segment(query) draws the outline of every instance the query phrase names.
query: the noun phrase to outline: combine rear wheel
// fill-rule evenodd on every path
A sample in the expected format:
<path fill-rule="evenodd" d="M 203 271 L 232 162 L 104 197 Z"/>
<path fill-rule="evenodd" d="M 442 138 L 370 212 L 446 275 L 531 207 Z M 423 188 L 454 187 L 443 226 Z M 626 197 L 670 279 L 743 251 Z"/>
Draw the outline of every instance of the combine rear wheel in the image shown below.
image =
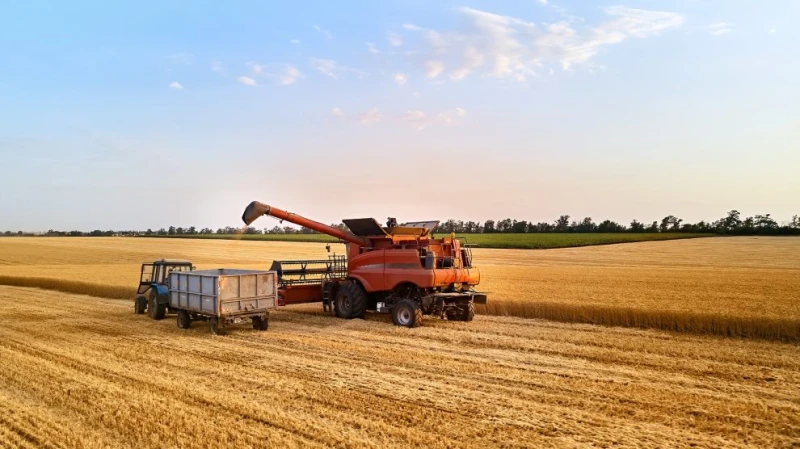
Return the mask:
<path fill-rule="evenodd" d="M 423 318 L 423 314 L 417 302 L 412 300 L 400 300 L 394 307 L 392 311 L 392 316 L 394 324 L 398 326 L 408 327 L 411 328 L 420 326 Z"/>
<path fill-rule="evenodd" d="M 179 310 L 177 314 L 177 326 L 182 329 L 188 329 L 191 324 L 191 318 L 188 311 L 183 310 Z"/>
<path fill-rule="evenodd" d="M 474 302 L 470 302 L 467 304 L 457 306 L 457 310 L 451 310 L 447 312 L 447 316 L 448 320 L 453 321 L 464 321 L 468 322 L 473 320 L 475 313 Z"/>
<path fill-rule="evenodd" d="M 335 313 L 337 317 L 349 319 L 356 318 L 363 318 L 365 314 L 367 299 L 366 294 L 358 283 L 350 281 L 340 283 L 336 293 L 335 305 Z"/>
<path fill-rule="evenodd" d="M 147 302 L 148 302 L 146 297 L 142 295 L 138 295 L 135 299 L 134 310 L 136 315 L 137 314 L 144 314 L 147 308 Z"/>

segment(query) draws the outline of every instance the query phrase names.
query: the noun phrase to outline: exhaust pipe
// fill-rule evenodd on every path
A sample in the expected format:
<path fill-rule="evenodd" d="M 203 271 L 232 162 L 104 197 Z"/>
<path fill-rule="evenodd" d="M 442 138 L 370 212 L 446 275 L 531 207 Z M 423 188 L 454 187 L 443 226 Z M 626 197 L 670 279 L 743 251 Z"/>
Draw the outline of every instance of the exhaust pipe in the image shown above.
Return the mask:
<path fill-rule="evenodd" d="M 245 224 L 249 226 L 253 222 L 261 216 L 270 213 L 270 206 L 256 201 L 252 201 L 246 208 L 242 216 L 242 219 Z"/>

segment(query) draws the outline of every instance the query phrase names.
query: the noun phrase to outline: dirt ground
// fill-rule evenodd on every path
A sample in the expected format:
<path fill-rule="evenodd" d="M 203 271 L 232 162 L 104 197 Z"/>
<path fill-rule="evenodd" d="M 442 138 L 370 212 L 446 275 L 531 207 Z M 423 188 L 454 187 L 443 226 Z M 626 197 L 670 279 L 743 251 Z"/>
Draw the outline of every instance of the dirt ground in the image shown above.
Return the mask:
<path fill-rule="evenodd" d="M 798 345 L 479 315 L 473 323 L 427 320 L 425 328 L 394 328 L 383 315 L 348 321 L 292 309 L 272 313 L 269 332 L 257 332 L 246 326 L 222 336 L 212 336 L 201 322 L 187 331 L 176 328 L 174 316 L 158 322 L 133 314 L 131 302 L 13 287 L 0 287 L 0 447 L 152 448 L 175 447 L 318 447 L 327 446 L 378 447 L 567 447 L 593 445 L 608 447 L 789 447 L 800 443 L 800 349 Z"/>

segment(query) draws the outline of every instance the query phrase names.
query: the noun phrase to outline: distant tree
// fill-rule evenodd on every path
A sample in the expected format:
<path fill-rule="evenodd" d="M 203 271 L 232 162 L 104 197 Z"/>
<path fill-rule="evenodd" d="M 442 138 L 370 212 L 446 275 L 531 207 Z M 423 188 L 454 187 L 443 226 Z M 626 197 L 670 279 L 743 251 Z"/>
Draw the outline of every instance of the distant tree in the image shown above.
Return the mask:
<path fill-rule="evenodd" d="M 568 215 L 561 215 L 555 222 L 555 231 L 558 232 L 568 232 L 569 230 L 569 224 L 570 224 L 569 220 L 570 216 Z"/>
<path fill-rule="evenodd" d="M 168 230 L 168 235 L 174 235 L 176 234 L 176 230 L 175 226 L 170 226 Z"/>
<path fill-rule="evenodd" d="M 214 231 L 210 228 L 206 228 L 208 227 L 201 229 L 200 233 L 204 235 L 209 235 L 214 233 Z"/>
<path fill-rule="evenodd" d="M 605 220 L 597 226 L 597 232 L 606 233 L 615 233 L 627 231 L 626 230 L 625 226 L 619 224 L 613 221 L 609 220 Z"/>
<path fill-rule="evenodd" d="M 162 227 L 157 231 L 157 235 L 161 236 L 165 235 L 169 234 L 167 233 L 169 232 Z"/>
<path fill-rule="evenodd" d="M 659 232 L 659 228 L 658 223 L 657 221 L 653 221 L 650 226 L 646 228 L 646 232 L 651 233 L 655 233 Z"/>
<path fill-rule="evenodd" d="M 148 228 L 146 232 L 145 233 L 146 236 L 150 236 L 154 234 L 153 233 L 152 229 Z"/>
<path fill-rule="evenodd" d="M 511 232 L 516 233 L 524 233 L 528 232 L 528 222 L 524 220 L 520 221 L 518 221 L 514 220 L 512 224 L 511 231 Z"/>
<path fill-rule="evenodd" d="M 491 233 L 495 232 L 495 222 L 492 220 L 486 220 L 484 224 L 484 233 Z"/>
<path fill-rule="evenodd" d="M 756 228 L 760 230 L 773 231 L 778 228 L 778 223 L 771 218 L 771 214 L 764 215 L 756 215 L 753 220 Z"/>
<path fill-rule="evenodd" d="M 730 233 L 734 232 L 742 225 L 742 221 L 740 217 L 740 212 L 736 210 L 729 211 L 727 216 L 721 219 L 716 222 L 714 227 L 719 231 L 726 233 Z"/>
<path fill-rule="evenodd" d="M 683 220 L 676 217 L 672 215 L 670 215 L 663 218 L 659 227 L 660 232 L 666 232 L 670 231 L 674 232 L 680 230 L 680 225 Z"/>
<path fill-rule="evenodd" d="M 632 232 L 640 233 L 645 231 L 645 226 L 644 224 L 639 222 L 635 219 L 633 219 L 629 227 L 629 231 Z"/>
<path fill-rule="evenodd" d="M 593 232 L 596 230 L 597 226 L 593 221 L 591 217 L 585 217 L 581 222 L 576 224 L 574 228 L 576 232 L 582 232 L 584 233 Z"/>
<path fill-rule="evenodd" d="M 796 229 L 800 229 L 800 216 L 796 215 L 794 215 L 789 225 L 789 227 Z"/>

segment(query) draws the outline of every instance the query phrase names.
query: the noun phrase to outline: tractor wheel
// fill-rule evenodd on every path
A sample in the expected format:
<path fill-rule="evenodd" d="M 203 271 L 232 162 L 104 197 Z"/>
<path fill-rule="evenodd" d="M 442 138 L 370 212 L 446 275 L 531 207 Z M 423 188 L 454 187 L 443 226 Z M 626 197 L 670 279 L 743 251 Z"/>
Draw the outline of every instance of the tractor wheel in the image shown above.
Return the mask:
<path fill-rule="evenodd" d="M 177 313 L 177 324 L 178 328 L 185 329 L 189 329 L 191 322 L 191 318 L 188 311 L 184 310 L 179 310 Z"/>
<path fill-rule="evenodd" d="M 393 323 L 398 326 L 408 327 L 411 328 L 420 326 L 422 324 L 423 314 L 417 302 L 412 300 L 400 300 L 394 307 L 392 314 Z"/>
<path fill-rule="evenodd" d="M 148 302 L 146 297 L 142 295 L 138 295 L 135 299 L 134 310 L 136 315 L 137 314 L 144 314 L 147 308 L 147 304 Z"/>
<path fill-rule="evenodd" d="M 211 333 L 215 335 L 220 335 L 222 334 L 222 330 L 219 324 L 218 318 L 214 317 L 209 320 L 209 328 Z"/>
<path fill-rule="evenodd" d="M 367 299 L 366 294 L 361 286 L 357 282 L 348 281 L 340 284 L 336 294 L 335 305 L 335 313 L 337 317 L 348 319 L 359 318 L 363 318 L 365 314 Z"/>
<path fill-rule="evenodd" d="M 155 294 L 150 296 L 148 303 L 148 312 L 151 319 L 155 320 L 159 320 L 163 319 L 166 313 L 166 304 L 159 304 Z"/>
<path fill-rule="evenodd" d="M 266 317 L 253 317 L 252 320 L 253 324 L 253 328 L 259 331 L 266 331 L 268 328 L 268 318 Z"/>

